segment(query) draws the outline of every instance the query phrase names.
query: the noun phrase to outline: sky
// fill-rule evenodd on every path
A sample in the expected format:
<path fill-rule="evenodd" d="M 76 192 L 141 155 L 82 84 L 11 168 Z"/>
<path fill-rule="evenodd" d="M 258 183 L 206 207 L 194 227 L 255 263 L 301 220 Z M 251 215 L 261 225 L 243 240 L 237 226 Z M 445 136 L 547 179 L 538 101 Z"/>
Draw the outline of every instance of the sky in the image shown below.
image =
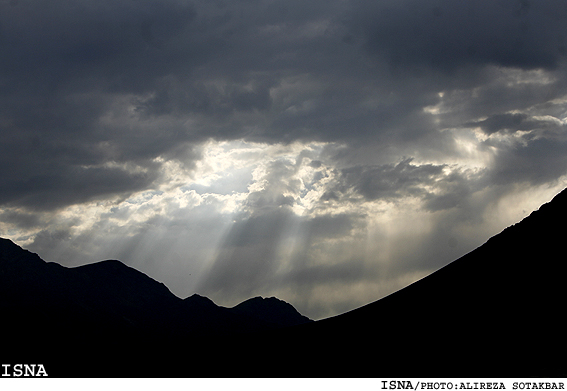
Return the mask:
<path fill-rule="evenodd" d="M 549 200 L 567 185 L 567 4 L 564 0 L 116 0 L 0 0 L 0 235 L 50 261 L 71 267 L 116 258 L 161 282 L 182 299 L 197 292 L 226 307 L 255 296 L 279 297 L 313 320 L 333 316 L 375 301 L 424 277 L 470 251 Z"/>

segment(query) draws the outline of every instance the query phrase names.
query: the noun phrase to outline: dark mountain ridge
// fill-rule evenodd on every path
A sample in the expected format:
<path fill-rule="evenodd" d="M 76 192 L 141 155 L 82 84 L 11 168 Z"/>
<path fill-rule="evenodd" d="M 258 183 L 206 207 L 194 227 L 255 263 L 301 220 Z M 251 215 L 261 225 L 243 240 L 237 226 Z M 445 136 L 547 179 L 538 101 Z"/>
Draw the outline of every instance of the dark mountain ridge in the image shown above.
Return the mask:
<path fill-rule="evenodd" d="M 242 302 L 231 309 L 231 312 L 244 315 L 250 316 L 272 324 L 288 327 L 311 322 L 310 319 L 298 313 L 296 309 L 292 305 L 274 297 L 267 298 L 255 297 Z"/>
<path fill-rule="evenodd" d="M 567 210 L 567 193 L 567 189 L 519 223 L 507 228 L 478 248 L 428 276 L 382 299 L 341 315 L 309 323 L 289 305 L 274 298 L 252 298 L 232 308 L 219 307 L 207 298 L 195 295 L 182 300 L 173 295 L 165 286 L 117 261 L 109 261 L 73 268 L 49 263 L 5 240 L 0 240 L 0 296 L 4 330 L 20 343 L 17 348 L 2 352 L 2 362 L 43 362 L 50 376 L 193 377 L 507 377 L 559 377 L 567 375 L 563 353 L 567 344 L 560 314 L 564 306 L 566 261 L 562 247 Z M 298 322 L 286 323 L 288 318 Z"/>
<path fill-rule="evenodd" d="M 96 312 L 98 318 L 100 313 L 132 327 L 147 328 L 157 321 L 167 327 L 172 327 L 172 322 L 182 322 L 185 330 L 205 332 L 209 331 L 210 324 L 199 330 L 206 318 L 199 313 L 204 310 L 208 315 L 223 314 L 226 321 L 235 320 L 249 323 L 251 329 L 274 328 L 312 321 L 297 312 L 291 305 L 280 300 L 259 305 L 256 312 L 240 310 L 238 306 L 231 309 L 219 306 L 208 298 L 195 294 L 183 300 L 174 295 L 165 285 L 132 268 L 117 260 L 107 260 L 68 269 L 56 263 L 45 263 L 38 255 L 22 249 L 9 240 L 0 238 L 0 290 L 3 307 L 26 307 L 45 312 L 39 305 L 55 305 L 50 302 L 58 302 L 60 307 L 66 307 L 70 317 L 74 315 L 73 311 L 87 308 Z M 261 319 L 263 311 L 285 313 L 281 318 L 268 322 Z M 232 333 L 235 329 L 229 324 L 223 324 L 217 331 Z"/>
<path fill-rule="evenodd" d="M 342 376 L 496 377 L 567 376 L 567 368 L 564 356 L 558 353 L 566 350 L 567 340 L 560 314 L 565 305 L 566 294 L 565 283 L 567 261 L 563 247 L 567 217 L 567 189 L 519 223 L 510 226 L 478 248 L 428 276 L 382 299 L 333 318 L 326 319 L 287 333 L 282 345 L 289 345 L 289 341 L 309 341 L 312 350 L 317 352 L 316 356 L 297 364 L 304 368 L 312 360 L 321 363 L 317 368 L 309 370 L 313 376 Z M 361 356 L 362 350 L 371 353 L 372 359 Z"/>
<path fill-rule="evenodd" d="M 116 260 L 108 260 L 72 268 L 68 268 L 55 263 L 43 261 L 38 255 L 22 249 L 8 239 L 0 239 L 0 312 L 2 316 L 2 333 L 22 342 L 2 350 L 2 363 L 22 358 L 26 363 L 36 360 L 45 364 L 49 374 L 65 376 L 90 376 L 97 366 L 91 365 L 93 359 L 100 362 L 95 353 L 105 351 L 102 355 L 106 363 L 114 363 L 111 367 L 105 366 L 103 371 L 95 370 L 105 376 L 145 376 L 151 373 L 138 371 L 137 359 L 162 349 L 161 346 L 200 348 L 207 341 L 229 340 L 238 336 L 274 330 L 286 326 L 312 321 L 297 312 L 291 305 L 280 300 L 259 303 L 256 312 L 218 306 L 212 300 L 196 294 L 182 300 L 169 291 L 165 285 Z M 262 312 L 280 314 L 280 318 L 264 319 Z M 113 357 L 108 357 L 107 352 L 112 352 Z"/>

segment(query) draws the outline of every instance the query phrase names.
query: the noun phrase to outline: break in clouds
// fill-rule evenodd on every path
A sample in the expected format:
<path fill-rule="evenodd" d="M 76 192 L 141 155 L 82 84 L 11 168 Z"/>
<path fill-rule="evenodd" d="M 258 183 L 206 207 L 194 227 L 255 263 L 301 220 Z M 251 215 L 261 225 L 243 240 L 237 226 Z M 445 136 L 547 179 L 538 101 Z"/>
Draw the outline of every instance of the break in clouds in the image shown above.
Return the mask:
<path fill-rule="evenodd" d="M 3 169 L 0 184 L 0 234 L 48 260 L 72 266 L 114 257 L 164 283 L 180 298 L 198 292 L 227 307 L 253 296 L 278 296 L 314 319 L 331 316 L 373 301 L 417 280 L 471 250 L 507 226 L 518 221 L 565 186 L 567 162 L 567 3 L 561 0 L 478 0 L 314 1 L 276 0 L 222 1 L 142 0 L 52 1 L 0 0 L 0 158 Z"/>

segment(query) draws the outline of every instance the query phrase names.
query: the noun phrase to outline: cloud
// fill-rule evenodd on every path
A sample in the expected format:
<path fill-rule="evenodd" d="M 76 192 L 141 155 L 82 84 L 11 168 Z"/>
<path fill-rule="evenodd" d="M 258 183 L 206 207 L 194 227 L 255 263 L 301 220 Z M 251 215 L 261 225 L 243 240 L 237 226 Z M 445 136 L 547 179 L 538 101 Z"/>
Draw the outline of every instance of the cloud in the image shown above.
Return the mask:
<path fill-rule="evenodd" d="M 465 3 L 448 1 L 420 1 L 408 0 L 379 2 L 359 1 L 353 22 L 366 38 L 365 43 L 369 51 L 385 58 L 395 68 L 421 67 L 434 69 L 444 72 L 452 72 L 462 67 L 476 67 L 488 65 L 527 69 L 543 68 L 552 69 L 560 65 L 567 53 L 566 35 L 562 25 L 567 17 L 567 9 L 563 3 L 553 0 L 538 2 L 512 0 L 494 1 L 479 0 Z"/>
<path fill-rule="evenodd" d="M 346 188 L 352 188 L 358 193 L 368 200 L 379 199 L 393 199 L 405 196 L 418 196 L 424 192 L 423 186 L 429 184 L 441 175 L 444 167 L 428 164 L 419 166 L 411 164 L 412 158 L 408 158 L 403 160 L 395 165 L 385 165 L 377 167 L 355 167 L 343 170 L 341 174 L 344 179 Z"/>
<path fill-rule="evenodd" d="M 537 139 L 529 142 L 524 145 L 518 145 L 503 152 L 498 156 L 495 168 L 492 175 L 492 181 L 498 183 L 510 183 L 527 182 L 533 185 L 539 185 L 545 183 L 556 183 L 565 173 L 565 169 L 567 162 L 565 158 L 565 151 L 566 145 L 565 141 L 559 142 L 555 140 L 545 139 Z"/>
<path fill-rule="evenodd" d="M 2 184 L 0 188 L 4 196 L 0 198 L 0 203 L 13 203 L 14 196 L 18 196 L 17 204 L 32 209 L 51 209 L 70 204 L 84 202 L 101 197 L 106 197 L 147 188 L 156 177 L 156 173 L 149 171 L 130 171 L 116 167 L 96 167 L 92 168 L 66 167 L 61 167 L 56 174 L 39 173 L 26 179 L 12 178 Z"/>
<path fill-rule="evenodd" d="M 466 124 L 472 127 L 477 126 L 481 128 L 485 133 L 490 134 L 500 131 L 508 131 L 512 132 L 529 130 L 548 125 L 547 121 L 535 120 L 530 119 L 527 114 L 519 113 L 512 114 L 495 114 L 486 119 L 479 121 Z"/>

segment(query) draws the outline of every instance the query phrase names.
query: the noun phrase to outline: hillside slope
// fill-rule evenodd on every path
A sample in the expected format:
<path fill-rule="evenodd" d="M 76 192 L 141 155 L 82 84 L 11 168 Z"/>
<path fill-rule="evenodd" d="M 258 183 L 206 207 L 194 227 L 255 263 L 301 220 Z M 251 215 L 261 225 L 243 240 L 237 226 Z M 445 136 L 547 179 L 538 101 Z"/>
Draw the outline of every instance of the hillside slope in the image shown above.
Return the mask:
<path fill-rule="evenodd" d="M 280 352 L 295 351 L 294 347 L 308 345 L 311 353 L 309 358 L 298 357 L 296 376 L 474 376 L 567 376 L 565 359 L 559 352 L 565 351 L 567 343 L 561 318 L 566 298 L 565 278 L 567 267 L 564 246 L 565 231 L 564 226 L 567 219 L 567 193 L 565 189 L 549 203 L 545 204 L 519 223 L 507 228 L 478 248 L 423 279 L 382 299 L 344 314 L 290 330 L 281 341 Z"/>

